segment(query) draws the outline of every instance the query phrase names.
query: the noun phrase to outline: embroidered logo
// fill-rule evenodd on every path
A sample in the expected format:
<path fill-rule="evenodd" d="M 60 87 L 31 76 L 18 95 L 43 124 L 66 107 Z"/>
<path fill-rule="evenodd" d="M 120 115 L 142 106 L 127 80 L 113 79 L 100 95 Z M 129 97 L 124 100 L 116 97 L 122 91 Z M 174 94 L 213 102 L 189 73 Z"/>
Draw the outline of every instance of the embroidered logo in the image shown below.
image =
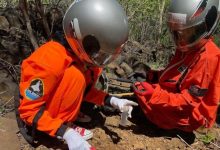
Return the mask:
<path fill-rule="evenodd" d="M 35 100 L 43 96 L 44 92 L 44 85 L 42 80 L 40 79 L 36 79 L 32 80 L 30 85 L 28 89 L 25 90 L 25 95 L 28 99 L 33 100 Z"/>

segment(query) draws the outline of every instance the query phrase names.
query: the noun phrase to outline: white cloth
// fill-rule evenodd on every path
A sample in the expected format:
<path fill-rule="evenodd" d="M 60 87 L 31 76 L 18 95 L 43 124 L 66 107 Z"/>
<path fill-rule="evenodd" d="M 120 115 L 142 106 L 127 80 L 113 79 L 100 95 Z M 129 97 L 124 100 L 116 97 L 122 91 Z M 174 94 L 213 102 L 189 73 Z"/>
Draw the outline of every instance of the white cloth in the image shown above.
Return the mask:
<path fill-rule="evenodd" d="M 111 105 L 115 108 L 121 111 L 122 112 L 127 111 L 127 106 L 128 108 L 128 117 L 132 118 L 131 117 L 131 113 L 133 109 L 133 106 L 138 106 L 138 105 L 137 103 L 126 99 L 122 99 L 115 97 L 111 97 L 110 102 Z"/>
<path fill-rule="evenodd" d="M 69 150 L 90 150 L 91 145 L 85 140 L 82 137 L 79 133 L 74 130 L 75 129 L 69 128 L 71 129 L 67 129 L 67 130 L 64 134 L 63 138 L 66 142 L 68 146 Z"/>

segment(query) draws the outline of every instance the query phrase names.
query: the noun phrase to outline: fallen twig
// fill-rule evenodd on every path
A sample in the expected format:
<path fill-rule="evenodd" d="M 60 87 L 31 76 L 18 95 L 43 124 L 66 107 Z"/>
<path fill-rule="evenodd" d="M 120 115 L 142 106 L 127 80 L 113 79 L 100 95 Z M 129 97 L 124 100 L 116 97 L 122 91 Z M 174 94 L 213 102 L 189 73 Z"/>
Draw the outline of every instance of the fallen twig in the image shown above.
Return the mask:
<path fill-rule="evenodd" d="M 109 94 L 112 96 L 120 97 L 127 96 L 133 96 L 134 95 L 133 91 L 132 93 L 127 93 L 113 94 Z"/>
<path fill-rule="evenodd" d="M 7 70 L 13 78 L 18 84 L 19 80 L 19 77 L 16 70 L 15 66 L 8 62 L 0 58 L 0 66 L 1 66 L 6 69 L 7 69 Z"/>
<path fill-rule="evenodd" d="M 220 146 L 219 146 L 216 144 L 212 142 L 209 142 L 218 148 L 220 149 Z"/>
<path fill-rule="evenodd" d="M 177 137 L 189 147 L 192 149 L 193 149 L 192 146 L 189 145 L 181 136 L 177 134 Z"/>
<path fill-rule="evenodd" d="M 1 93 L 0 91 L 0 95 L 6 93 L 8 91 L 2 91 Z"/>
<path fill-rule="evenodd" d="M 13 98 L 14 100 L 14 96 L 12 96 L 6 103 L 1 106 L 3 109 Z"/>

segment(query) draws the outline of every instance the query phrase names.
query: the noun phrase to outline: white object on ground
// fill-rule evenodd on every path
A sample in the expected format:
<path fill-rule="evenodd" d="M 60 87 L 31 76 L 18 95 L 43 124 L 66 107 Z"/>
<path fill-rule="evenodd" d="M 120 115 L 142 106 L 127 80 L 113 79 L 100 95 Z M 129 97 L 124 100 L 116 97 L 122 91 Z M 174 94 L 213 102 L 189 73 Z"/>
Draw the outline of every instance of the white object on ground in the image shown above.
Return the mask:
<path fill-rule="evenodd" d="M 128 127 L 128 117 L 132 115 L 128 113 L 131 113 L 132 110 L 129 110 L 133 108 L 131 106 L 127 106 L 125 107 L 124 107 L 122 112 L 121 115 L 121 119 L 119 124 L 122 126 L 126 127 L 127 125 Z M 128 108 L 131 107 L 130 109 Z"/>

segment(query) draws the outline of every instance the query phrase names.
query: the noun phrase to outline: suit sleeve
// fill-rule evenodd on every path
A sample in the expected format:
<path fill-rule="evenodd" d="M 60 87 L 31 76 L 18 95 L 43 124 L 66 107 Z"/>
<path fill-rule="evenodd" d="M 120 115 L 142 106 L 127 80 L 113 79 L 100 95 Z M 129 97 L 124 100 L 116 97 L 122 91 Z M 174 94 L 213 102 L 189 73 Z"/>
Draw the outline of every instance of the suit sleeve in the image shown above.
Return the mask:
<path fill-rule="evenodd" d="M 154 111 L 163 112 L 163 114 L 170 114 L 177 121 L 181 124 L 181 121 L 188 122 L 193 128 L 197 128 L 199 124 L 207 127 L 211 127 L 214 123 L 216 118 L 216 114 L 220 97 L 220 69 L 219 71 L 220 66 L 219 57 L 213 58 L 209 63 L 213 65 L 208 65 L 205 70 L 201 82 L 195 82 L 197 81 L 192 82 L 190 86 L 181 90 L 181 92 L 179 93 L 170 92 L 159 85 L 158 85 L 153 94 L 148 104 Z"/>
<path fill-rule="evenodd" d="M 97 89 L 93 86 L 90 90 L 88 94 L 86 95 L 85 99 L 88 103 L 89 102 L 99 105 L 104 105 L 104 101 L 106 97 L 108 94 L 102 91 Z"/>
<path fill-rule="evenodd" d="M 42 64 L 31 60 L 28 60 L 23 62 L 22 66 L 22 70 L 20 86 L 20 93 L 23 98 L 24 99 L 21 99 L 20 107 L 19 108 L 20 116 L 28 125 L 32 125 L 34 117 L 43 105 L 46 105 L 46 103 L 49 99 L 48 100 L 49 95 L 53 90 L 59 79 L 58 78 L 51 69 L 49 69 Z M 55 134 L 59 127 L 62 125 L 63 121 L 60 119 L 51 117 L 47 110 L 45 110 L 42 115 L 38 121 L 37 126 L 37 130 L 45 132 L 51 136 L 55 136 Z"/>

